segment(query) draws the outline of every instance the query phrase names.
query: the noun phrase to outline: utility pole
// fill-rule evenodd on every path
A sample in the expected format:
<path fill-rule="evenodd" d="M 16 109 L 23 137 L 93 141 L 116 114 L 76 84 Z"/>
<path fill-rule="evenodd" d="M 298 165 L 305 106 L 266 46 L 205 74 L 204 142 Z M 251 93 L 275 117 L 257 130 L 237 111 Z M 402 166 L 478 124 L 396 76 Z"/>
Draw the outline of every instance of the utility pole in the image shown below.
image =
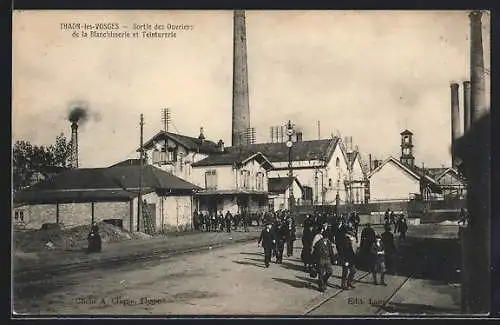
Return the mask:
<path fill-rule="evenodd" d="M 141 114 L 140 117 L 140 166 L 139 185 L 138 206 L 137 226 L 137 230 L 139 233 L 140 229 L 140 225 L 142 216 L 142 198 L 143 176 L 143 162 L 144 158 L 143 145 L 143 131 L 144 121 L 143 114 Z"/>

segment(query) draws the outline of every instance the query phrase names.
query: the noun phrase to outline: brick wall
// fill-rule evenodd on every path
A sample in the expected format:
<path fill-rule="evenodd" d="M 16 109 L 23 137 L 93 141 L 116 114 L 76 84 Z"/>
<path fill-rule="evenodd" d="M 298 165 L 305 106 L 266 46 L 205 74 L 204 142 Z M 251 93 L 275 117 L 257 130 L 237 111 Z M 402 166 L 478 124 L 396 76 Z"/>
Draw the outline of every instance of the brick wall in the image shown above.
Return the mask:
<path fill-rule="evenodd" d="M 14 224 L 22 224 L 24 228 L 31 229 L 38 229 L 45 223 L 56 223 L 56 204 L 38 204 L 36 205 L 28 205 L 15 208 L 13 212 L 12 218 Z M 19 219 L 15 221 L 15 215 L 16 211 L 18 214 L 18 216 L 21 211 L 23 216 L 23 222 Z"/>
<path fill-rule="evenodd" d="M 98 202 L 94 204 L 94 220 L 98 222 L 105 219 L 122 219 L 125 227 L 125 222 L 129 223 L 130 215 L 130 202 Z"/>
<path fill-rule="evenodd" d="M 92 211 L 91 208 L 91 203 L 69 203 L 65 204 L 59 204 L 59 222 L 63 224 L 65 227 L 69 227 L 86 224 L 90 224 L 91 222 Z"/>
<path fill-rule="evenodd" d="M 36 204 L 34 205 L 27 205 L 15 208 L 13 212 L 12 217 L 14 224 L 20 224 L 19 213 L 22 211 L 24 221 L 21 225 L 27 229 L 39 229 L 45 223 L 57 223 L 57 204 Z M 69 227 L 86 224 L 90 224 L 92 220 L 92 203 L 66 203 L 64 204 L 59 204 L 59 223 L 64 225 L 65 227 Z M 105 219 L 122 218 L 124 227 L 127 229 L 130 222 L 130 202 L 96 202 L 94 205 L 94 220 L 98 222 Z M 18 219 L 14 219 L 17 211 Z"/>

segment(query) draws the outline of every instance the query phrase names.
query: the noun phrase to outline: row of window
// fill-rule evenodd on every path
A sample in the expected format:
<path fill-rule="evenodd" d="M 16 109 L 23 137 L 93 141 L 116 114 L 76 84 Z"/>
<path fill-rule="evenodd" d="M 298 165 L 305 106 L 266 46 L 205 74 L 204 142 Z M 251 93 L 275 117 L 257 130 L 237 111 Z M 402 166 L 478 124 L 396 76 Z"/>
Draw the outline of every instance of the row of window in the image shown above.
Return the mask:
<path fill-rule="evenodd" d="M 182 166 L 183 161 L 183 155 L 180 151 L 178 154 L 176 150 L 169 151 L 163 150 L 162 151 L 158 150 L 154 150 L 152 153 L 152 160 L 153 164 L 162 163 L 173 162 L 177 162 L 178 159 Z"/>
<path fill-rule="evenodd" d="M 217 177 L 216 170 L 210 170 L 205 173 L 205 185 L 206 189 L 214 190 L 217 189 Z M 240 172 L 241 178 L 241 187 L 247 189 L 252 187 L 251 180 L 252 182 L 250 171 L 244 170 Z M 255 186 L 256 190 L 264 190 L 265 174 L 259 171 L 255 176 Z"/>

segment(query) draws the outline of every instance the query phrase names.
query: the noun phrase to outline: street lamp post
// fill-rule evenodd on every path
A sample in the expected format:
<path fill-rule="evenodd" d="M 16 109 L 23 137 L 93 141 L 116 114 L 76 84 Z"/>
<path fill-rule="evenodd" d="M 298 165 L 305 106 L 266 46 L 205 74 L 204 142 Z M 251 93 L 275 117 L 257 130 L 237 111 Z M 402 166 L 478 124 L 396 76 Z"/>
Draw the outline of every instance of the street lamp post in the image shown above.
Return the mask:
<path fill-rule="evenodd" d="M 289 182 L 290 186 L 289 191 L 289 210 L 291 213 L 294 204 L 293 187 L 293 175 L 292 162 L 292 158 L 291 153 L 293 145 L 292 136 L 294 132 L 293 127 L 290 120 L 289 119 L 287 126 L 287 130 L 288 140 L 285 145 L 289 148 L 288 158 L 289 158 L 288 166 L 289 170 Z"/>

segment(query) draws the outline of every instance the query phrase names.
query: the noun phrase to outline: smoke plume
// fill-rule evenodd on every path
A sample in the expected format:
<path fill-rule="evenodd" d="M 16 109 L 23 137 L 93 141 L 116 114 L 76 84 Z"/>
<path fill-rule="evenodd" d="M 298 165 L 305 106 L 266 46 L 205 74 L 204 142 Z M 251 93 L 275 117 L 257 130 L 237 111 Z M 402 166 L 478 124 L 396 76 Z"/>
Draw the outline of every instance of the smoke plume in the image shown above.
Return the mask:
<path fill-rule="evenodd" d="M 68 119 L 70 122 L 75 123 L 82 125 L 89 120 L 92 115 L 94 121 L 98 122 L 102 119 L 98 112 L 92 112 L 90 111 L 88 102 L 79 100 L 80 101 L 72 101 L 69 106 Z"/>

